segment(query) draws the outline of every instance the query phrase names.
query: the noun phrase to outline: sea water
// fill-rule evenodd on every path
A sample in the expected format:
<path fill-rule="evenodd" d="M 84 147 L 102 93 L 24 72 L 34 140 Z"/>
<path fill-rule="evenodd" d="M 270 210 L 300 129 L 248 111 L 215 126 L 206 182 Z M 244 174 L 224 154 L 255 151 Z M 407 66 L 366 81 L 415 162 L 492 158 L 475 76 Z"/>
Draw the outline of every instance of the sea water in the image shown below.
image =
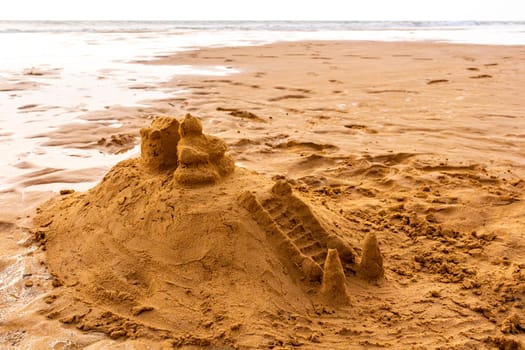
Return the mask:
<path fill-rule="evenodd" d="M 525 45 L 525 22 L 323 22 L 279 21 L 275 22 L 245 21 L 109 21 L 0 21 L 0 91 L 0 118 L 0 192 L 50 189 L 56 190 L 65 186 L 61 183 L 27 186 L 15 180 L 39 168 L 76 169 L 99 167 L 108 168 L 118 161 L 138 152 L 137 148 L 120 155 L 104 154 L 94 150 L 43 146 L 45 138 L 35 136 L 44 134 L 68 123 L 83 123 L 81 116 L 87 112 L 101 110 L 108 105 L 135 106 L 146 105 L 148 100 L 170 97 L 179 92 L 164 88 L 154 90 L 129 88 L 134 85 L 156 85 L 176 77 L 191 74 L 218 75 L 236 74 L 235 69 L 222 66 L 196 67 L 185 65 L 148 65 L 133 63 L 137 60 L 147 60 L 158 56 L 204 47 L 259 45 L 280 41 L 317 40 L 434 41 L 481 44 Z M 91 186 L 98 178 L 66 185 L 81 191 Z M 22 80 L 35 85 L 18 91 L 4 87 Z M 42 108 L 28 109 L 20 108 L 34 103 Z M 30 170 L 18 165 L 31 162 Z M 32 72 L 48 72 L 42 76 L 32 75 Z"/>

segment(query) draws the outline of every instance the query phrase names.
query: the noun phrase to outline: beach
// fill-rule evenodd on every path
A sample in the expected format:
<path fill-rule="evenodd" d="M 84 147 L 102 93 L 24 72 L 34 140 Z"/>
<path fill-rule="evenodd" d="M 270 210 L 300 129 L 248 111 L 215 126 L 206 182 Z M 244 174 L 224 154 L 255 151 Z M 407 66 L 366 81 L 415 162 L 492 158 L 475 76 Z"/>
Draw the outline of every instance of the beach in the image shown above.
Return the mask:
<path fill-rule="evenodd" d="M 44 163 L 37 152 L 9 159 L 10 173 L 2 174 L 0 230 L 3 238 L 0 266 L 3 281 L 0 343 L 11 348 L 144 348 L 231 349 L 269 348 L 340 349 L 385 348 L 483 348 L 518 349 L 525 344 L 525 205 L 525 102 L 525 50 L 523 45 L 488 45 L 417 41 L 375 41 L 305 40 L 190 49 L 128 59 L 141 78 L 119 85 L 119 102 L 112 104 L 109 91 L 106 101 L 78 112 L 78 105 L 54 106 L 29 100 L 12 106 L 21 114 L 55 109 L 72 114 L 52 127 L 24 133 L 41 151 Z M 205 133 L 223 140 L 237 168 L 215 184 L 163 191 L 165 180 L 150 180 L 148 173 L 133 175 L 151 182 L 152 198 L 172 198 L 182 224 L 178 229 L 195 237 L 195 245 L 177 237 L 177 247 L 189 244 L 181 258 L 188 261 L 214 257 L 206 268 L 195 266 L 170 277 L 159 264 L 175 258 L 162 248 L 143 249 L 149 232 L 119 237 L 116 223 L 114 239 L 102 243 L 82 236 L 84 218 L 113 212 L 112 201 L 120 201 L 124 189 L 114 192 L 108 179 L 123 180 L 109 170 L 117 162 L 140 155 L 140 128 L 147 128 L 156 116 L 173 116 L 181 121 L 188 112 L 200 118 Z M 318 282 L 307 282 L 287 266 L 283 259 L 262 236 L 265 226 L 238 196 L 250 190 L 264 205 L 266 196 L 286 202 L 274 189 L 271 196 L 264 191 L 283 180 L 309 210 L 295 214 L 300 223 L 310 217 L 350 246 L 356 257 L 345 268 L 348 304 L 335 306 L 317 299 Z M 371 231 L 376 235 L 385 275 L 373 282 L 361 277 L 357 265 L 363 252 L 362 242 Z M 38 97 L 40 79 L 61 79 L 60 74 L 36 69 L 0 85 L 7 97 L 31 88 Z M 119 215 L 133 219 L 153 208 L 163 210 L 158 201 L 142 202 L 139 190 L 132 195 L 140 204 L 120 203 Z M 171 66 L 201 71 L 169 76 L 155 74 Z M 81 199 L 105 209 L 88 215 L 76 207 Z M 74 217 L 70 235 L 61 232 L 58 217 Z M 113 273 L 96 261 L 113 262 L 111 255 L 120 259 Z M 153 230 L 158 247 L 171 239 Z M 130 91 L 145 98 L 125 104 Z M 209 221 L 222 223 L 232 231 L 216 230 Z M 137 299 L 118 298 L 119 290 Z M 118 278 L 132 268 L 133 278 Z M 86 196 L 78 193 L 100 184 Z M 119 223 L 119 216 L 109 216 L 109 222 Z M 93 236 L 111 233 L 92 229 Z M 152 222 L 163 222 L 164 216 L 158 214 Z M 101 254 L 94 258 L 89 253 L 99 249 Z M 42 203 L 53 198 L 55 206 Z M 86 287 L 100 285 L 96 292 Z"/>

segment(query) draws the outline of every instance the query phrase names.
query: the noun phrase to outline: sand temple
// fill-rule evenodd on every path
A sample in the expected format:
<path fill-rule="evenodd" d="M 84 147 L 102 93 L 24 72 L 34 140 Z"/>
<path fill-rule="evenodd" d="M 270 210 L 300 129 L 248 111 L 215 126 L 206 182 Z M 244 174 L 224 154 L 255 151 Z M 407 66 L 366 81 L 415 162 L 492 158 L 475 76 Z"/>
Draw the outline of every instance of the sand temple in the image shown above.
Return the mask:
<path fill-rule="evenodd" d="M 216 346 L 260 344 L 270 345 L 277 339 L 261 329 L 278 329 L 283 320 L 292 314 L 315 315 L 321 304 L 336 307 L 352 307 L 345 285 L 360 274 L 376 278 L 383 272 L 377 262 L 378 251 L 372 242 L 365 262 L 360 266 L 358 254 L 346 237 L 345 222 L 334 225 L 339 219 L 330 211 L 312 205 L 285 180 L 273 181 L 246 169 L 236 168 L 224 142 L 218 138 L 204 134 L 199 119 L 187 114 L 183 120 L 166 117 L 156 118 L 150 126 L 141 130 L 141 157 L 121 162 L 112 168 L 97 186 L 84 193 L 67 194 L 46 204 L 36 219 L 38 237 L 47 252 L 46 265 L 53 276 L 55 289 L 43 314 L 80 329 L 103 332 L 112 338 L 141 338 L 156 339 L 174 345 Z M 369 264 L 374 271 L 363 272 Z"/>

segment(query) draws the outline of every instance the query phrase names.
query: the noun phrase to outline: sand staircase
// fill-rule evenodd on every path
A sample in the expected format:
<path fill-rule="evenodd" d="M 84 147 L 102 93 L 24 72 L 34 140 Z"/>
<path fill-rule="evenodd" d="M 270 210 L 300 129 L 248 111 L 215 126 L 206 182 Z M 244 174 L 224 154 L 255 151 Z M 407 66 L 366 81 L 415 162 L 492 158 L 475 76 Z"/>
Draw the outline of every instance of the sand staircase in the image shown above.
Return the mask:
<path fill-rule="evenodd" d="M 355 255 L 347 243 L 333 234 L 328 233 L 313 213 L 308 205 L 292 193 L 291 187 L 285 181 L 279 181 L 273 187 L 271 193 L 255 194 L 251 192 L 244 193 L 240 198 L 240 203 L 250 212 L 257 223 L 267 234 L 276 245 L 285 260 L 292 262 L 307 277 L 312 280 L 321 280 L 323 269 L 328 249 L 333 248 L 337 249 L 343 264 L 353 264 L 355 260 Z"/>
<path fill-rule="evenodd" d="M 309 225 L 305 228 L 305 224 L 301 219 L 297 212 L 293 210 L 284 201 L 277 197 L 270 197 L 260 204 L 269 213 L 272 219 L 287 238 L 291 240 L 301 253 L 315 261 L 322 268 L 327 254 L 327 249 L 323 241 L 319 238 L 319 234 Z"/>

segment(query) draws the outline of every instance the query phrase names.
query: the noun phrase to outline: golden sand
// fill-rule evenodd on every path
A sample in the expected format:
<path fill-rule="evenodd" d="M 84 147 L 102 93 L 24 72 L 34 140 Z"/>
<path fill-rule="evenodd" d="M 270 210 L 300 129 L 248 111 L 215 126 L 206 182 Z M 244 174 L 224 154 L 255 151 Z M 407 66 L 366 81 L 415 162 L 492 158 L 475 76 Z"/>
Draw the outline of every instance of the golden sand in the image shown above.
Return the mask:
<path fill-rule="evenodd" d="M 170 148 L 154 130 L 169 130 L 163 123 L 150 125 L 153 115 L 171 115 L 181 119 L 187 112 L 200 116 L 207 135 L 196 135 L 200 141 L 171 149 L 169 159 L 186 159 L 184 175 L 177 176 L 178 165 L 132 159 L 116 165 L 96 187 L 85 193 L 66 193 L 41 209 L 35 232 L 41 247 L 33 256 L 42 260 L 55 278 L 40 281 L 35 274 L 24 288 L 47 293 L 30 310 L 41 310 L 4 323 L 4 338 L 21 345 L 30 338 L 22 334 L 51 334 L 81 346 L 184 346 L 188 348 L 253 348 L 358 349 L 370 347 L 397 348 L 485 348 L 518 349 L 525 341 L 525 229 L 525 135 L 524 100 L 525 64 L 523 47 L 460 45 L 436 43 L 301 42 L 252 47 L 205 49 L 160 58 L 147 64 L 231 65 L 242 72 L 228 77 L 177 77 L 163 87 L 190 91 L 168 100 L 152 101 L 149 108 L 110 107 L 106 111 L 85 116 L 87 120 L 119 119 L 125 126 L 116 131 L 69 125 L 47 135 L 53 144 L 92 147 L 108 153 L 130 148 L 139 141 L 139 128 L 149 128 L 141 134 L 166 150 Z M 15 236 L 21 221 L 14 215 L 3 221 L 2 228 Z M 333 290 L 348 296 L 348 303 L 327 303 Z M 48 181 L 50 175 L 43 173 L 27 181 Z M 327 261 L 328 249 L 337 249 L 340 265 L 333 252 Z M 187 181 L 197 171 L 199 181 Z M 66 333 L 76 328 L 88 333 Z M 232 169 L 229 156 L 238 166 Z"/>

